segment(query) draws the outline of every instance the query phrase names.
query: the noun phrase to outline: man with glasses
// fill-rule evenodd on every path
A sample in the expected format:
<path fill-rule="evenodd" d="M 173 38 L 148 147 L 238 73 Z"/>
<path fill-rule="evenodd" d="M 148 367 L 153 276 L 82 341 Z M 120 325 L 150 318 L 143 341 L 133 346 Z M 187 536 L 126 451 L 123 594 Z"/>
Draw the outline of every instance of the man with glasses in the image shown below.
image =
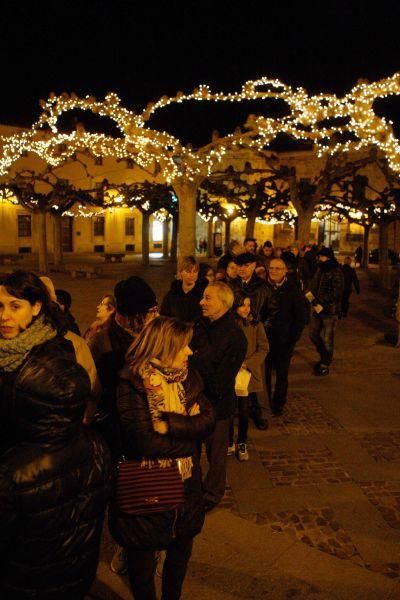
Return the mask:
<path fill-rule="evenodd" d="M 267 286 L 271 294 L 271 299 L 274 309 L 266 312 L 265 327 L 270 346 L 269 352 L 267 356 L 265 372 L 266 376 L 266 382 L 272 413 L 277 416 L 282 414 L 284 406 L 287 400 L 289 367 L 295 345 L 300 337 L 306 321 L 305 302 L 300 288 L 296 282 L 289 281 L 287 277 L 288 269 L 282 259 L 276 258 L 270 262 Z M 276 376 L 274 389 L 272 392 L 272 374 L 275 370 Z"/>

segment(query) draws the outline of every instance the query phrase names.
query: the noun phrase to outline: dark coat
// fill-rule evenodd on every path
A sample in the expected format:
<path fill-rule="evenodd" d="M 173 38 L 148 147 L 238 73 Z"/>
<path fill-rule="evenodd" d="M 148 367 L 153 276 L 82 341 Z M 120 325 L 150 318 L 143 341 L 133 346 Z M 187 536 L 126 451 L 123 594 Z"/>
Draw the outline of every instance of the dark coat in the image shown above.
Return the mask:
<path fill-rule="evenodd" d="M 254 271 L 250 279 L 247 283 L 239 277 L 232 281 L 231 286 L 235 294 L 239 292 L 245 294 L 251 301 L 252 312 L 256 320 L 258 321 L 263 319 L 264 310 L 269 294 L 265 280 L 257 276 L 257 275 Z"/>
<path fill-rule="evenodd" d="M 226 253 L 219 258 L 217 265 L 217 270 L 224 269 L 225 271 L 229 263 L 230 262 L 236 257 L 228 251 Z"/>
<path fill-rule="evenodd" d="M 168 433 L 164 435 L 154 430 L 149 409 L 147 397 L 142 380 L 136 376 L 125 366 L 121 374 L 118 390 L 118 408 L 121 424 L 122 450 L 127 459 L 155 458 L 175 458 L 192 456 L 193 464 L 192 476 L 185 483 L 185 503 L 182 509 L 147 515 L 128 516 L 120 512 L 113 500 L 109 512 L 110 530 L 115 540 L 122 546 L 152 549 L 162 549 L 172 542 L 175 536 L 193 537 L 201 531 L 204 520 L 204 510 L 197 444 L 212 431 L 214 424 L 214 414 L 211 406 L 202 393 L 203 385 L 200 376 L 194 371 L 190 370 L 187 378 L 183 384 L 185 389 L 188 410 L 196 401 L 200 408 L 200 415 L 189 416 L 172 413 L 165 413 L 168 424 Z"/>
<path fill-rule="evenodd" d="M 224 419 L 234 415 L 235 395 L 234 389 L 236 376 L 245 358 L 247 347 L 247 341 L 243 332 L 231 314 L 227 312 L 217 320 L 211 321 L 204 316 L 195 323 L 191 347 L 194 353 L 191 359 L 192 364 L 199 372 L 204 382 L 204 390 L 205 394 L 212 404 L 216 413 L 216 419 Z"/>
<path fill-rule="evenodd" d="M 39 598 L 43 600 L 63 600 L 80 599 L 88 592 L 96 574 L 103 520 L 110 489 L 111 472 L 108 454 L 103 442 L 95 434 L 84 430 L 82 419 L 90 389 L 89 379 L 83 368 L 65 354 L 63 340 L 54 339 L 34 349 L 14 379 L 10 407 L 12 411 L 16 437 L 20 441 L 1 456 L 0 467 L 0 597 L 10 599 Z"/>
<path fill-rule="evenodd" d="M 344 284 L 344 280 L 342 271 L 338 262 L 334 258 L 318 264 L 318 268 L 310 284 L 310 290 L 315 298 L 315 302 L 321 305 L 323 309 L 319 316 L 334 316 L 340 313 L 341 300 Z"/>
<path fill-rule="evenodd" d="M 347 264 L 341 266 L 343 274 L 344 282 L 344 292 L 351 293 L 353 286 L 357 294 L 361 293 L 360 292 L 360 286 L 356 271 L 354 268 Z"/>
<path fill-rule="evenodd" d="M 273 311 L 266 323 L 266 332 L 272 350 L 287 349 L 290 353 L 300 337 L 306 322 L 306 310 L 304 301 L 304 297 L 297 282 L 287 279 L 281 286 L 275 286 L 269 281 L 266 283 L 272 294 L 271 303 L 273 307 Z"/>
<path fill-rule="evenodd" d="M 170 289 L 165 296 L 162 302 L 160 310 L 160 314 L 169 317 L 174 317 L 182 321 L 191 322 L 202 316 L 202 311 L 199 303 L 202 298 L 204 290 L 208 284 L 208 280 L 197 280 L 192 290 L 186 293 L 183 290 L 182 280 L 174 280 L 171 285 Z"/>
<path fill-rule="evenodd" d="M 114 315 L 108 325 L 93 336 L 88 342 L 88 344 L 93 356 L 103 392 L 99 407 L 105 414 L 110 414 L 114 415 L 116 412 L 116 394 L 118 383 L 118 376 L 120 371 L 124 365 L 125 360 L 125 356 L 134 339 L 130 333 L 117 324 Z"/>

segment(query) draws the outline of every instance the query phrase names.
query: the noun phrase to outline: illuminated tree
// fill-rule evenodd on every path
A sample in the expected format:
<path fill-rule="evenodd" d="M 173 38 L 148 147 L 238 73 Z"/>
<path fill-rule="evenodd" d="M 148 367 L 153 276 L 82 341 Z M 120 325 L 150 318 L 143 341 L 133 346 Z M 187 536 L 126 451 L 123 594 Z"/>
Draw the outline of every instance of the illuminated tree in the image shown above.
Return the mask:
<path fill-rule="evenodd" d="M 63 261 L 61 227 L 61 218 L 63 213 L 70 210 L 75 204 L 96 205 L 96 200 L 89 191 L 75 188 L 66 180 L 60 178 L 48 168 L 45 172 L 39 174 L 29 170 L 19 171 L 11 181 L 0 184 L 0 194 L 6 197 L 11 194 L 17 201 L 21 205 L 39 217 L 39 256 L 38 267 L 40 272 L 48 273 L 48 256 L 46 222 L 46 214 L 51 215 L 54 223 L 54 266 L 59 269 L 63 269 Z"/>
<path fill-rule="evenodd" d="M 331 167 L 341 154 L 373 147 L 382 153 L 394 173 L 400 173 L 400 144 L 394 135 L 391 123 L 375 114 L 374 105 L 375 99 L 400 94 L 400 74 L 396 73 L 392 76 L 372 83 L 362 80 L 343 98 L 330 94 L 309 95 L 302 87 L 294 89 L 275 79 L 263 78 L 245 83 L 240 91 L 232 93 L 214 92 L 206 85 L 201 85 L 187 95 L 178 91 L 174 97 L 163 96 L 157 101 L 148 104 L 145 109 L 137 114 L 123 107 L 116 93 L 109 93 L 101 103 L 91 96 L 79 98 L 74 94 L 50 95 L 49 99 L 41 102 L 43 112 L 31 129 L 9 136 L 0 138 L 0 176 L 6 174 L 24 152 L 33 152 L 52 167 L 59 166 L 76 153 L 89 150 L 94 157 L 111 157 L 121 160 L 130 160 L 153 178 L 173 186 L 180 203 L 180 254 L 193 254 L 195 243 L 195 213 L 197 189 L 204 178 L 209 176 L 227 152 L 241 148 L 247 148 L 254 151 L 265 149 L 280 134 L 285 134 L 296 140 L 311 142 L 319 156 L 327 156 L 325 171 L 312 183 L 313 188 L 303 190 L 292 174 L 290 179 L 291 197 L 299 216 L 299 236 L 307 242 L 313 208 L 320 199 L 328 193 Z M 282 118 L 249 115 L 243 129 L 220 138 L 215 135 L 208 145 L 195 149 L 169 134 L 148 128 L 148 122 L 154 113 L 174 103 L 193 102 L 241 102 L 270 99 L 282 100 L 287 105 L 289 114 Z M 76 109 L 88 111 L 113 119 L 122 137 L 88 133 L 81 129 L 69 134 L 60 131 L 58 121 L 62 114 Z M 253 202 L 259 191 L 248 188 L 249 202 Z M 249 231 L 254 218 L 249 214 Z"/>

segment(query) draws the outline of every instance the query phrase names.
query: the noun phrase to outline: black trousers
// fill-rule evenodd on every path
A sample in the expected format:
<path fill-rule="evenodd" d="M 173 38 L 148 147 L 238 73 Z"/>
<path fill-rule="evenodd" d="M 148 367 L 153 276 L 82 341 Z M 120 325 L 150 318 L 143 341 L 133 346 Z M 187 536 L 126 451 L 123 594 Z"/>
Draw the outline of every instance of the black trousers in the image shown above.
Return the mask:
<path fill-rule="evenodd" d="M 341 305 L 341 312 L 343 316 L 347 316 L 349 308 L 349 301 L 351 293 L 351 290 L 346 290 L 342 292 Z"/>
<path fill-rule="evenodd" d="M 237 396 L 238 418 L 238 430 L 237 443 L 247 443 L 248 426 L 249 414 L 249 396 Z M 232 417 L 230 426 L 229 439 L 229 445 L 232 445 L 234 442 L 234 417 Z"/>
<path fill-rule="evenodd" d="M 265 371 L 267 391 L 272 410 L 282 408 L 287 401 L 288 385 L 288 375 L 292 354 L 292 349 L 281 346 L 277 347 L 271 346 L 265 362 Z M 274 370 L 276 375 L 274 389 L 272 384 L 273 374 Z"/>
<path fill-rule="evenodd" d="M 203 481 L 203 488 L 205 500 L 216 505 L 221 501 L 225 493 L 226 477 L 226 470 L 227 452 L 229 441 L 229 433 L 231 417 L 225 419 L 217 420 L 214 431 L 204 440 L 209 466 L 208 471 Z"/>
<path fill-rule="evenodd" d="M 162 579 L 162 600 L 179 600 L 183 583 L 186 573 L 189 560 L 192 552 L 193 538 L 178 538 L 166 548 L 166 557 L 163 568 Z M 131 589 L 135 600 L 157 600 L 155 584 L 154 580 L 157 563 L 156 551 L 152 550 L 143 550 L 127 547 L 128 572 Z"/>

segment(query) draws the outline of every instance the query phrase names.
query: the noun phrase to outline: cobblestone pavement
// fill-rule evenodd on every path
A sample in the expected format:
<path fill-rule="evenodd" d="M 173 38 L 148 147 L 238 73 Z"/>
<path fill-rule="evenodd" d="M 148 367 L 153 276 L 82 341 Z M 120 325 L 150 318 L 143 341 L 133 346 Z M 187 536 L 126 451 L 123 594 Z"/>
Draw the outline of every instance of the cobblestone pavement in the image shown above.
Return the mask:
<path fill-rule="evenodd" d="M 381 460 L 390 461 L 400 461 L 400 431 L 391 431 L 387 432 L 383 431 L 376 431 L 378 432 L 355 434 L 355 439 L 357 439 L 362 447 L 366 449 L 369 454 L 377 461 Z"/>
<path fill-rule="evenodd" d="M 261 461 L 263 465 L 268 472 L 272 482 L 275 487 L 282 486 L 299 486 L 323 483 L 334 484 L 346 483 L 352 479 L 336 460 L 332 453 L 328 449 L 322 450 L 298 450 L 285 452 L 281 451 L 264 451 L 260 452 Z"/>
<path fill-rule="evenodd" d="M 270 417 L 268 431 L 258 431 L 252 424 L 249 431 L 249 461 L 241 464 L 233 457 L 228 459 L 228 484 L 222 505 L 207 516 L 205 528 L 196 541 L 183 596 L 192 600 L 206 596 L 211 600 L 226 600 L 232 598 L 352 598 L 358 595 L 361 599 L 400 598 L 400 409 L 399 374 L 400 351 L 384 343 L 383 336 L 395 326 L 384 314 L 390 302 L 369 285 L 361 276 L 362 294 L 351 299 L 350 317 L 338 322 L 335 347 L 335 359 L 328 377 L 312 377 L 312 365 L 318 359 L 305 331 L 296 349 L 291 367 L 288 403 L 281 417 Z M 96 304 L 103 293 L 112 290 L 118 280 L 131 274 L 144 275 L 155 290 L 160 302 L 173 276 L 173 265 L 160 261 L 145 270 L 135 260 L 121 265 L 105 265 L 103 278 L 94 280 L 72 279 L 69 275 L 53 274 L 55 285 L 67 289 L 73 294 L 73 311 L 83 331 L 94 317 Z M 105 528 L 98 577 L 91 597 L 103 600 L 130 597 L 126 579 L 112 575 L 107 567 L 115 546 Z"/>

